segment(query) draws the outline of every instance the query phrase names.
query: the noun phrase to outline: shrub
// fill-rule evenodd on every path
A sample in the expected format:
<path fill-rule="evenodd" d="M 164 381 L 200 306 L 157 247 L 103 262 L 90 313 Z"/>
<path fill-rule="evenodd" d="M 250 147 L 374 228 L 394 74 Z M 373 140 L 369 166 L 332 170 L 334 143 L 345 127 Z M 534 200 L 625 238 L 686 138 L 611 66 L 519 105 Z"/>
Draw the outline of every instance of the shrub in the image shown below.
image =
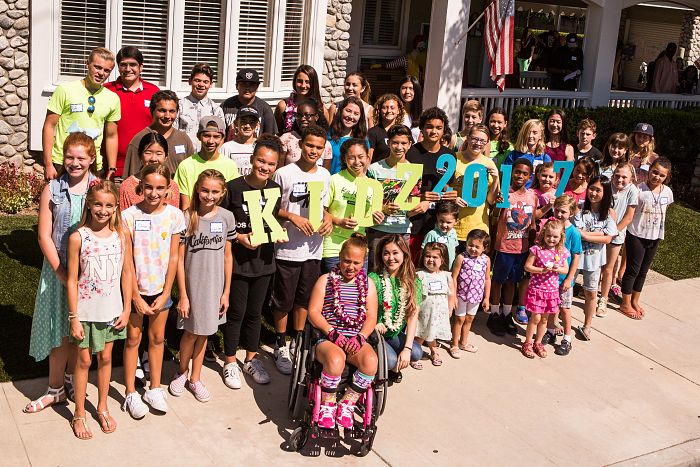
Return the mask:
<path fill-rule="evenodd" d="M 577 143 L 576 133 L 579 121 L 588 117 L 597 123 L 597 137 L 593 144 L 602 151 L 606 141 L 612 133 L 619 132 L 631 133 L 639 121 L 652 124 L 655 132 L 656 150 L 658 154 L 669 158 L 673 164 L 672 187 L 677 198 L 682 199 L 696 207 L 700 207 L 700 198 L 690 190 L 696 159 L 700 153 L 700 108 L 671 109 L 663 108 L 646 109 L 636 108 L 621 108 L 601 107 L 592 109 L 580 107 L 565 110 L 567 116 L 568 138 L 572 145 Z M 553 107 L 545 106 L 515 107 L 510 123 L 510 134 L 515 136 L 525 121 L 531 118 L 543 119 Z"/>
<path fill-rule="evenodd" d="M 38 202 L 44 185 L 44 180 L 42 176 L 32 172 L 28 173 L 8 161 L 0 165 L 0 211 L 12 214 L 16 213 L 32 204 Z"/>

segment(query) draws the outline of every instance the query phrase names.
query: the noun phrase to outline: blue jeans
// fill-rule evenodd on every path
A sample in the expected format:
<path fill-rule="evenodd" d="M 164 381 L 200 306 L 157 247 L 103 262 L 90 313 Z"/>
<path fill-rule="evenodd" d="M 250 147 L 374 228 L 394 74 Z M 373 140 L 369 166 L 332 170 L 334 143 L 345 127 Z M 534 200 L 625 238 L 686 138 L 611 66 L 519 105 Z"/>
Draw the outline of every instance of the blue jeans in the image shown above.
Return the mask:
<path fill-rule="evenodd" d="M 340 261 L 339 257 L 328 257 L 326 258 L 322 258 L 321 263 L 322 274 L 328 273 L 335 267 L 339 265 Z M 368 273 L 368 258 L 366 258 L 364 265 L 365 272 Z"/>
<path fill-rule="evenodd" d="M 399 353 L 406 347 L 406 334 L 403 332 L 397 336 L 392 338 L 385 338 L 387 359 L 387 368 L 392 371 L 396 368 Z M 420 360 L 423 355 L 423 351 L 420 345 L 414 341 L 411 346 L 411 352 L 410 361 L 413 362 Z"/>

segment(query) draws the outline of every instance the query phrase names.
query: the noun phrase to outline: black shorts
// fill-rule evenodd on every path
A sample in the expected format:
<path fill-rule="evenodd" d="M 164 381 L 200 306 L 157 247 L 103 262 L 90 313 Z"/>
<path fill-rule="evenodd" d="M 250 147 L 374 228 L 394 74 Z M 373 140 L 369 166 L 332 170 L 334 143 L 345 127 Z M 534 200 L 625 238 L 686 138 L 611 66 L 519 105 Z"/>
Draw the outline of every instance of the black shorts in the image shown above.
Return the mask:
<path fill-rule="evenodd" d="M 143 300 L 145 301 L 148 306 L 152 306 L 155 301 L 162 295 L 162 292 L 157 294 L 148 296 L 146 295 L 140 295 Z M 167 311 L 173 306 L 172 298 L 169 299 L 162 311 Z M 137 313 L 135 306 L 131 306 L 131 313 Z"/>
<path fill-rule="evenodd" d="M 303 262 L 297 262 L 281 260 L 276 260 L 276 270 L 274 278 L 272 297 L 272 308 L 274 312 L 290 313 L 295 306 L 304 308 L 308 308 L 311 293 L 314 286 L 321 274 L 321 260 L 310 259 Z"/>

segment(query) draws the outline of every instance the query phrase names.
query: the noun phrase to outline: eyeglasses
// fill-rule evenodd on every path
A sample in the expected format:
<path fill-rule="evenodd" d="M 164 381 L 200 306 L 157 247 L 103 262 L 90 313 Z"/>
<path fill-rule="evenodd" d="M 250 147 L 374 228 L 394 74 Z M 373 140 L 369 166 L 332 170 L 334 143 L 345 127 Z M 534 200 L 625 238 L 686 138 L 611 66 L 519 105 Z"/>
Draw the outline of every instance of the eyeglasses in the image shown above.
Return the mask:
<path fill-rule="evenodd" d="M 88 103 L 90 104 L 87 109 L 88 114 L 89 113 L 93 113 L 95 110 L 95 104 L 96 100 L 94 96 L 92 96 L 92 95 L 88 97 Z"/>
<path fill-rule="evenodd" d="M 298 112 L 297 117 L 301 119 L 301 118 L 310 119 L 318 116 L 318 114 L 314 113 L 299 113 Z"/>
<path fill-rule="evenodd" d="M 481 139 L 473 137 L 471 137 L 470 140 L 472 143 L 477 145 L 482 146 L 486 145 L 488 142 L 488 140 Z"/>

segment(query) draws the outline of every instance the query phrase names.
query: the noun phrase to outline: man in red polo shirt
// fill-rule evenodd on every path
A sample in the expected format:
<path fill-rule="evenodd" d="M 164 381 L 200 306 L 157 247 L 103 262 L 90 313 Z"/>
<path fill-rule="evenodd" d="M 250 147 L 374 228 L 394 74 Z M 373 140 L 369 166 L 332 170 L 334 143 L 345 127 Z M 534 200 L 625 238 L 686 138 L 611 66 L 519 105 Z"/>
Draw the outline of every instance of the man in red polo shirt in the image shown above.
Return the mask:
<path fill-rule="evenodd" d="M 143 67 L 143 56 L 140 50 L 133 46 L 125 46 L 117 54 L 117 65 L 120 76 L 117 80 L 108 83 L 104 86 L 118 95 L 121 103 L 122 119 L 117 123 L 118 137 L 118 147 L 116 167 L 116 176 L 122 177 L 127 148 L 135 134 L 151 124 L 152 116 L 149 109 L 151 96 L 160 89 L 153 84 L 141 79 L 141 74 Z"/>

